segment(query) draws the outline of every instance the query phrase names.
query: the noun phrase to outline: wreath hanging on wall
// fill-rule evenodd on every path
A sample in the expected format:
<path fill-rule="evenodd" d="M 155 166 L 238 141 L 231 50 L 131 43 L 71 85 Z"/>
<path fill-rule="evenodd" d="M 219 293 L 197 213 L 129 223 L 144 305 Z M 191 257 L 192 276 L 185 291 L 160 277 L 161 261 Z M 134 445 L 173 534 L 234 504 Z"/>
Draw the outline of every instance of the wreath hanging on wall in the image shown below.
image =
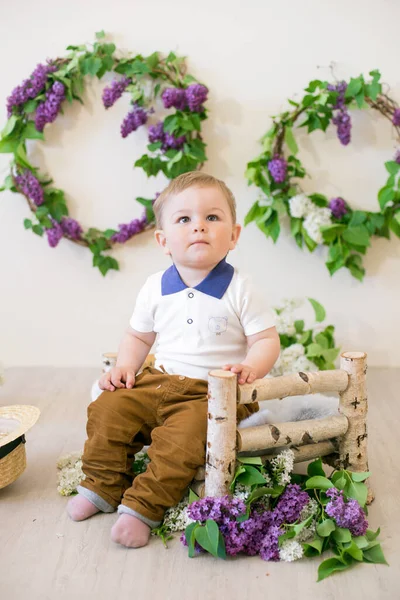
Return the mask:
<path fill-rule="evenodd" d="M 187 171 L 199 169 L 206 160 L 205 147 L 201 134 L 202 123 L 208 116 L 204 105 L 209 90 L 186 72 L 185 59 L 171 52 L 166 58 L 156 52 L 147 57 L 140 55 L 118 58 L 115 45 L 106 41 L 105 32 L 96 33 L 96 42 L 92 45 L 67 46 L 67 57 L 54 59 L 38 65 L 31 75 L 15 88 L 7 100 L 8 120 L 0 139 L 0 153 L 13 153 L 10 170 L 1 189 L 23 194 L 33 214 L 33 218 L 24 220 L 24 226 L 40 236 L 46 234 L 49 245 L 54 248 L 63 237 L 89 248 L 93 254 L 93 264 L 104 275 L 111 269 L 118 269 L 118 261 L 105 253 L 115 245 L 125 243 L 131 237 L 154 226 L 153 199 L 135 198 L 145 209 L 144 215 L 114 229 L 100 230 L 92 227 L 85 230 L 69 213 L 64 191 L 53 186 L 51 178 L 43 174 L 31 163 L 27 153 L 26 140 L 44 140 L 45 127 L 56 120 L 65 102 L 83 101 L 81 97 L 89 76 L 101 79 L 106 73 L 113 72 L 116 78 L 103 90 L 102 99 L 105 109 L 111 108 L 124 93 L 131 97 L 131 108 L 120 126 L 121 136 L 125 138 L 140 127 L 148 125 L 148 152 L 135 161 L 134 166 L 143 169 L 148 177 L 155 176 L 161 171 L 169 180 Z M 171 109 L 166 117 L 157 121 L 155 115 L 159 97 L 165 109 Z"/>
<path fill-rule="evenodd" d="M 331 275 L 343 267 L 347 268 L 356 279 L 362 280 L 366 271 L 361 263 L 373 235 L 390 239 L 391 231 L 400 238 L 400 148 L 392 159 L 384 163 L 388 173 L 387 183 L 378 191 L 379 211 L 373 212 L 353 209 L 343 197 L 329 199 L 321 193 L 304 194 L 298 181 L 306 176 L 306 171 L 297 156 L 298 148 L 293 131 L 294 127 L 306 127 L 309 134 L 318 129 L 325 131 L 332 123 L 337 129 L 337 135 L 342 145 L 348 145 L 351 139 L 351 116 L 348 109 L 357 108 L 372 108 L 391 121 L 395 131 L 396 142 L 400 143 L 400 109 L 397 103 L 382 91 L 379 70 L 369 72 L 372 79 L 367 83 L 362 75 L 347 82 L 330 83 L 318 80 L 311 81 L 306 89 L 306 93 L 300 102 L 288 101 L 294 108 L 274 117 L 272 126 L 262 139 L 263 153 L 247 165 L 246 175 L 250 184 L 256 185 L 262 193 L 245 217 L 245 225 L 254 221 L 261 231 L 276 242 L 280 234 L 282 217 L 289 216 L 291 234 L 300 248 L 307 247 L 311 252 L 323 244 L 329 248 L 326 265 Z"/>

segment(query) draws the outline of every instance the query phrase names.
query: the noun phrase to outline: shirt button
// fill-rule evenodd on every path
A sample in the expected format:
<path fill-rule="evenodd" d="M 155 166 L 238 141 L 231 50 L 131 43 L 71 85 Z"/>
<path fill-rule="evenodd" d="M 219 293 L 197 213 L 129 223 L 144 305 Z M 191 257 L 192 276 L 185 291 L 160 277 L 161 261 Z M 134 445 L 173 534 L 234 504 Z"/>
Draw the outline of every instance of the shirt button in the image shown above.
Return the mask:
<path fill-rule="evenodd" d="M 185 380 L 185 376 L 179 376 L 179 380 Z"/>
<path fill-rule="evenodd" d="M 190 324 L 194 323 L 193 322 L 193 321 L 190 317 L 188 320 L 187 318 L 187 323 Z"/>
<path fill-rule="evenodd" d="M 194 297 L 194 293 L 193 292 L 189 292 L 188 295 L 189 298 L 193 298 Z"/>

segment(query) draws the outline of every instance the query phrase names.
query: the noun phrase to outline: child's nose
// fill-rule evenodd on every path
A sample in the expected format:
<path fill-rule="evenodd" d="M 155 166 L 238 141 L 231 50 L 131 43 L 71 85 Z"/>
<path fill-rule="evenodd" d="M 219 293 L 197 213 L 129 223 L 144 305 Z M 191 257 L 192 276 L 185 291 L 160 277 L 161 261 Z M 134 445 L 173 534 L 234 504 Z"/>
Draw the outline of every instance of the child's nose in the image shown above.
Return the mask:
<path fill-rule="evenodd" d="M 206 228 L 204 224 L 194 224 L 193 229 L 194 232 L 205 232 Z"/>

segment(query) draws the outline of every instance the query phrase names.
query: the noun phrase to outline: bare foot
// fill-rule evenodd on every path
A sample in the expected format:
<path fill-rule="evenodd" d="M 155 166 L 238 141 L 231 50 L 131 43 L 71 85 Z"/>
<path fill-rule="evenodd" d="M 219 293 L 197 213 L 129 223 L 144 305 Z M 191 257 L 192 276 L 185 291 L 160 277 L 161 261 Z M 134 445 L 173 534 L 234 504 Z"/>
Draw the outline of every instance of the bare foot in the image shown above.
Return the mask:
<path fill-rule="evenodd" d="M 67 507 L 67 511 L 71 519 L 75 521 L 81 521 L 86 519 L 90 517 L 99 512 L 99 509 L 92 503 L 83 496 L 79 494 L 69 500 Z"/>
<path fill-rule="evenodd" d="M 150 535 L 150 527 L 134 516 L 130 515 L 126 513 L 122 513 L 113 527 L 111 531 L 111 537 L 112 541 L 131 548 L 138 548 L 144 546 L 148 543 Z"/>

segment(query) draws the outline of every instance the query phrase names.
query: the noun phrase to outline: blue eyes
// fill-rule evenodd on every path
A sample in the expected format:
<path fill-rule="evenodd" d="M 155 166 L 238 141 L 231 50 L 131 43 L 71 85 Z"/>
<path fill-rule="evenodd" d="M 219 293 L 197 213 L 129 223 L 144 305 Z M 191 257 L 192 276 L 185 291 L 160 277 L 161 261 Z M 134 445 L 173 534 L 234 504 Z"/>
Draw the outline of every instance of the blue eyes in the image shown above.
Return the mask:
<path fill-rule="evenodd" d="M 190 217 L 185 216 L 178 218 L 178 223 L 183 223 L 181 224 L 187 223 L 190 221 Z M 210 221 L 216 221 L 218 220 L 218 216 L 213 214 L 207 216 L 207 220 Z"/>

